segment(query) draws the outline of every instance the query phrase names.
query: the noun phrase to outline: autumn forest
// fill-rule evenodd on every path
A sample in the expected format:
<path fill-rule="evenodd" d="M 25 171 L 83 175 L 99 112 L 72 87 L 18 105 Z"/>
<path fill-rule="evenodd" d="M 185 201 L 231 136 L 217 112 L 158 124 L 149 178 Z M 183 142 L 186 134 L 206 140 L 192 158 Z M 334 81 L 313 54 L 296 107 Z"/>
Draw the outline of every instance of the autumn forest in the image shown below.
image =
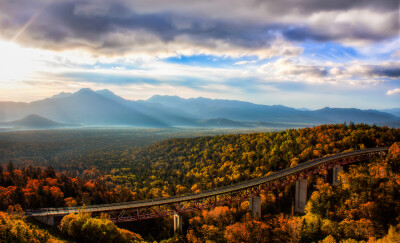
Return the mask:
<path fill-rule="evenodd" d="M 47 131 L 49 141 L 36 134 L 27 132 L 4 133 L 0 137 L 0 156 L 3 160 L 0 169 L 0 242 L 212 242 L 400 242 L 400 130 L 361 124 L 324 125 L 291 130 L 220 135 L 199 133 L 187 137 L 181 134 L 153 131 L 151 137 L 139 132 L 118 130 L 112 131 L 72 131 L 69 136 L 62 136 L 63 130 Z M 71 214 L 59 219 L 56 225 L 49 227 L 23 215 L 25 211 L 39 208 L 80 206 L 140 200 L 201 192 L 265 176 L 313 159 L 343 152 L 390 145 L 387 155 L 352 164 L 339 175 L 340 185 L 334 186 L 327 182 L 326 172 L 309 177 L 308 198 L 304 214 L 294 213 L 293 208 L 294 184 L 262 193 L 262 218 L 252 218 L 247 200 L 183 215 L 183 232 L 174 234 L 172 218 L 168 217 L 135 222 L 113 224 L 107 214 L 91 215 L 83 210 L 78 214 Z M 114 146 L 98 145 L 111 139 Z M 75 149 L 67 150 L 68 142 Z"/>

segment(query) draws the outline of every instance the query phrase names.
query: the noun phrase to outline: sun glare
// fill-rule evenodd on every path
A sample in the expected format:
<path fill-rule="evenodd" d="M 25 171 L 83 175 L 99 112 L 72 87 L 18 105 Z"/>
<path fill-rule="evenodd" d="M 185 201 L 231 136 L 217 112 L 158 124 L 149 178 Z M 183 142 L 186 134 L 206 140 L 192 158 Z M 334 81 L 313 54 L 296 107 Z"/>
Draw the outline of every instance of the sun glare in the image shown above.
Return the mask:
<path fill-rule="evenodd" d="M 33 49 L 23 48 L 13 43 L 0 41 L 0 82 L 4 83 L 14 81 L 21 81 L 25 79 L 35 71 L 38 67 L 38 63 L 35 59 L 35 54 Z"/>

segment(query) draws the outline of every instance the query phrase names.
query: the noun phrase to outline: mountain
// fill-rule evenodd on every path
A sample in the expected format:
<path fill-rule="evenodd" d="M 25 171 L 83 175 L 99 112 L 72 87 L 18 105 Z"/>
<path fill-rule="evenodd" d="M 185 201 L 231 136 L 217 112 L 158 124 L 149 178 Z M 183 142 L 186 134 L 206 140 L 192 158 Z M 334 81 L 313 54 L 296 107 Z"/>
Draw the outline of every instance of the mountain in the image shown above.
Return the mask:
<path fill-rule="evenodd" d="M 311 111 L 313 110 L 305 107 L 300 107 L 302 108 L 296 108 L 297 110 L 304 111 Z"/>
<path fill-rule="evenodd" d="M 327 107 L 322 109 L 310 112 L 315 116 L 320 117 L 325 117 L 334 122 L 338 123 L 347 122 L 351 121 L 355 123 L 366 123 L 370 124 L 377 123 L 375 124 L 394 121 L 399 119 L 395 116 L 391 114 L 375 110 L 362 110 L 354 108 L 331 108 Z"/>
<path fill-rule="evenodd" d="M 71 93 L 62 92 L 60 93 L 55 95 L 50 98 L 62 98 L 67 97 L 73 94 Z"/>
<path fill-rule="evenodd" d="M 174 109 L 180 109 L 195 117 L 205 119 L 216 119 L 221 117 L 232 120 L 242 122 L 252 122 L 256 121 L 271 122 L 293 122 L 293 121 L 317 124 L 326 122 L 330 122 L 326 118 L 316 117 L 312 115 L 296 109 L 278 105 L 268 106 L 270 105 L 259 105 L 247 102 L 232 100 L 211 99 L 199 97 L 201 98 L 182 99 L 182 98 L 175 96 L 162 96 L 156 95 L 147 100 L 147 102 L 154 103 L 159 103 Z"/>
<path fill-rule="evenodd" d="M 95 92 L 122 105 L 135 110 L 149 116 L 153 117 L 161 121 L 166 124 L 173 126 L 193 126 L 196 124 L 197 120 L 192 117 L 191 115 L 184 112 L 176 109 L 172 109 L 161 104 L 155 103 L 151 103 L 143 101 L 133 101 L 124 99 L 121 97 L 116 95 L 112 92 L 106 89 L 104 90 L 100 90 Z"/>
<path fill-rule="evenodd" d="M 0 123 L 0 126 L 7 127 L 17 128 L 32 129 L 36 129 L 40 128 L 41 129 L 56 128 L 65 126 L 66 125 L 51 120 L 37 115 L 28 115 L 22 119 L 8 122 L 4 122 Z"/>
<path fill-rule="evenodd" d="M 62 122 L 85 125 L 106 126 L 114 126 L 123 125 L 149 127 L 164 127 L 168 125 L 157 119 L 125 106 L 113 100 L 95 92 L 89 89 L 82 89 L 72 94 L 67 94 L 57 95 L 50 98 L 29 103 L 24 103 L 12 104 L 12 109 L 6 104 L 4 105 L 5 109 L 1 109 L 2 105 L 0 105 L 2 120 L 6 119 L 10 120 L 15 119 L 19 119 L 29 114 L 35 114 Z"/>
<path fill-rule="evenodd" d="M 152 127 L 165 127 L 166 124 L 157 119 L 125 106 L 109 98 L 95 92 L 89 89 L 82 89 L 70 95 L 62 97 L 49 99 L 30 103 L 31 109 L 36 111 L 36 114 L 40 114 L 51 119 L 66 121 L 73 123 L 80 123 L 84 125 L 126 125 Z"/>
<path fill-rule="evenodd" d="M 380 111 L 384 112 L 389 113 L 394 115 L 398 117 L 400 117 L 400 108 L 393 108 L 391 109 L 385 109 Z"/>
<path fill-rule="evenodd" d="M 43 118 L 66 124 L 78 124 L 84 126 L 114 126 L 163 127 L 179 126 L 196 127 L 283 127 L 301 127 L 329 123 L 340 123 L 347 122 L 376 124 L 381 125 L 399 126 L 400 118 L 386 112 L 374 110 L 362 110 L 354 108 L 331 108 L 327 107 L 319 110 L 297 109 L 279 105 L 261 105 L 248 102 L 233 100 L 211 99 L 202 97 L 186 99 L 176 96 L 164 96 L 156 95 L 146 100 L 133 101 L 125 99 L 108 90 L 102 90 L 94 91 L 90 89 L 82 89 L 74 93 L 61 93 L 49 98 L 29 103 L 17 102 L 0 102 L 0 122 L 23 120 L 30 114 L 34 114 Z"/>
<path fill-rule="evenodd" d="M 287 123 L 308 123 L 312 124 L 352 122 L 359 123 L 382 123 L 399 121 L 399 118 L 391 114 L 374 110 L 362 110 L 354 108 L 331 108 L 327 107 L 319 110 L 314 110 L 296 109 L 279 105 L 259 105 L 247 102 L 232 100 L 226 100 L 199 98 L 184 99 L 176 96 L 163 96 L 155 95 L 146 101 L 153 103 L 160 103 L 173 109 L 180 109 L 195 116 L 209 119 L 224 118 L 241 122 L 255 122 L 274 123 L 278 122 Z"/>
<path fill-rule="evenodd" d="M 252 126 L 242 123 L 238 122 L 223 118 L 220 118 L 216 119 L 212 119 L 202 120 L 198 122 L 198 125 L 202 127 L 215 127 L 234 128 L 243 128 L 250 127 Z"/>

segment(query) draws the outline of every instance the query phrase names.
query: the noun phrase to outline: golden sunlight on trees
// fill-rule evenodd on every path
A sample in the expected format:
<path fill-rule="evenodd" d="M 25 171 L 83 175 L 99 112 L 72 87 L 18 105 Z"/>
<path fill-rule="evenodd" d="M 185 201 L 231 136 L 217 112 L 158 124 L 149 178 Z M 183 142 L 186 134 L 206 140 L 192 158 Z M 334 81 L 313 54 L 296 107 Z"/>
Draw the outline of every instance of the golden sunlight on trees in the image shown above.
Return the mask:
<path fill-rule="evenodd" d="M 224 235 L 227 242 L 238 242 L 236 243 L 245 242 L 252 242 L 256 243 L 260 242 L 264 242 L 268 239 L 271 239 L 272 235 L 272 230 L 273 230 L 271 226 L 263 222 L 257 221 L 252 219 L 248 216 L 246 216 L 243 222 L 239 222 L 229 226 L 227 226 Z"/>
<path fill-rule="evenodd" d="M 400 218 L 400 129 L 362 125 L 352 125 L 338 124 L 278 132 L 229 135 L 166 140 L 136 151 L 126 150 L 121 155 L 114 151 L 101 151 L 101 155 L 112 160 L 108 161 L 100 160 L 94 155 L 85 158 L 91 166 L 97 163 L 98 168 L 86 169 L 78 176 L 48 168 L 28 166 L 20 168 L 10 162 L 4 166 L 0 166 L 0 209 L 9 210 L 10 214 L 3 213 L 0 228 L 0 235 L 18 242 L 16 237 L 28 237 L 15 234 L 17 228 L 22 227 L 22 231 L 31 236 L 31 242 L 44 242 L 52 238 L 43 231 L 35 231 L 35 226 L 27 224 L 21 214 L 22 210 L 29 208 L 54 207 L 120 202 L 198 192 L 272 174 L 279 170 L 301 164 L 307 160 L 345 151 L 393 144 L 386 157 L 375 157 L 363 162 L 353 164 L 339 174 L 340 185 L 334 186 L 328 183 L 326 172 L 309 177 L 308 198 L 305 215 L 292 214 L 294 184 L 277 189 L 261 193 L 262 207 L 262 219 L 255 220 L 250 216 L 248 201 L 242 201 L 188 214 L 184 222 L 184 231 L 182 235 L 175 236 L 166 242 L 267 242 L 399 242 Z M 133 242 L 143 240 L 139 235 L 117 227 L 106 217 L 94 218 L 87 214 L 82 213 L 65 216 L 59 228 L 63 235 L 69 240 L 92 242 Z M 164 240 L 153 236 L 172 237 L 172 228 L 163 224 L 171 218 L 154 222 L 160 228 L 150 230 L 145 227 L 137 231 L 149 241 Z M 103 163 L 114 169 L 109 174 L 103 167 Z"/>
<path fill-rule="evenodd" d="M 23 243 L 27 242 L 31 243 L 54 242 L 59 242 L 56 240 L 51 238 L 51 236 L 44 230 L 39 229 L 37 226 L 31 225 L 26 222 L 23 217 L 17 214 L 8 214 L 0 211 L 0 242 L 8 242 Z"/>
<path fill-rule="evenodd" d="M 139 242 L 143 241 L 141 236 L 132 232 L 118 228 L 115 224 L 105 217 L 96 218 L 92 218 L 89 213 L 79 213 L 77 214 L 70 214 L 64 217 L 61 222 L 59 226 L 60 231 L 72 239 L 78 242 L 96 243 L 101 242 L 108 242 L 112 243 L 119 242 Z"/>
<path fill-rule="evenodd" d="M 391 166 L 392 166 L 393 170 L 398 171 L 400 171 L 400 142 L 395 142 L 390 148 L 388 154 L 388 161 Z"/>

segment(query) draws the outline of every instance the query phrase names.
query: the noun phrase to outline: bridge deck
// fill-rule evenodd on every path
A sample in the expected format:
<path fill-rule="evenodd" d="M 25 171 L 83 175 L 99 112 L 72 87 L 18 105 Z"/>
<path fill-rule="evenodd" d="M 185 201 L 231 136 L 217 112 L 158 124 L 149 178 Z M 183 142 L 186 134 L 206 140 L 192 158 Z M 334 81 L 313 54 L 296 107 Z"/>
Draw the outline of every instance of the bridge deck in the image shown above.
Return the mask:
<path fill-rule="evenodd" d="M 317 159 L 302 163 L 294 167 L 278 171 L 271 175 L 220 188 L 195 194 L 181 195 L 170 197 L 128 202 L 96 205 L 74 207 L 52 208 L 45 208 L 27 211 L 25 215 L 34 217 L 41 216 L 61 216 L 82 211 L 94 213 L 129 209 L 136 209 L 184 202 L 230 193 L 243 190 L 257 186 L 289 175 L 294 174 L 315 166 L 339 159 L 359 155 L 387 151 L 390 147 L 383 147 L 379 148 L 373 148 L 362 150 L 357 150 L 349 152 L 337 154 Z"/>

